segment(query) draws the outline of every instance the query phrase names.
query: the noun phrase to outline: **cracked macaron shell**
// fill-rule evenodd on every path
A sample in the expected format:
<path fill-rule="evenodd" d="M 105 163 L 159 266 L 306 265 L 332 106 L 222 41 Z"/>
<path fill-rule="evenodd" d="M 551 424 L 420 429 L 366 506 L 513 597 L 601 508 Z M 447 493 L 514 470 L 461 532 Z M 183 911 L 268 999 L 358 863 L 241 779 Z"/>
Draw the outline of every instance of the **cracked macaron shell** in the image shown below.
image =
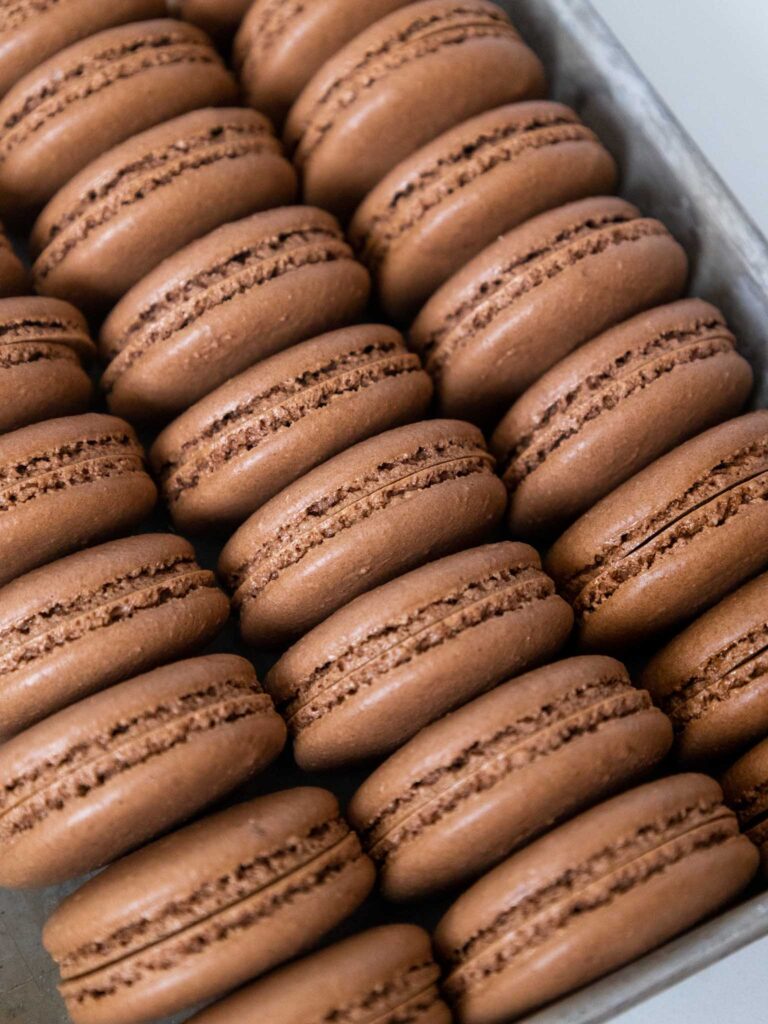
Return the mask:
<path fill-rule="evenodd" d="M 41 420 L 85 412 L 92 398 L 92 385 L 82 363 L 95 357 L 96 349 L 90 337 L 87 323 L 80 312 L 66 302 L 34 296 L 0 299 L 0 432 L 14 430 Z"/>
<path fill-rule="evenodd" d="M 452 277 L 428 301 L 411 327 L 410 338 L 435 380 L 442 413 L 490 422 L 502 415 L 516 397 L 569 352 L 607 328 L 647 308 L 676 299 L 684 289 L 688 261 L 682 248 L 659 221 L 642 216 L 636 207 L 617 197 L 592 197 L 542 213 L 514 229 L 491 244 Z"/>
<path fill-rule="evenodd" d="M 239 656 L 219 654 L 178 662 L 130 679 L 62 710 L 17 735 L 0 748 L 0 833 L 3 849 L 0 883 L 13 887 L 54 884 L 76 876 L 112 860 L 213 802 L 272 761 L 284 746 L 285 726 L 259 684 L 251 664 Z"/>
<path fill-rule="evenodd" d="M 417 356 L 407 350 L 399 332 L 385 325 L 363 325 L 345 328 L 299 344 L 255 365 L 225 384 L 184 413 L 160 434 L 149 453 L 176 526 L 192 531 L 237 524 L 308 470 L 357 442 L 426 415 L 433 387 Z"/>
<path fill-rule="evenodd" d="M 131 530 L 152 510 L 158 493 L 145 468 L 144 453 L 130 424 L 118 418 L 96 412 L 38 422 L 0 437 L 0 585 L 36 567 L 99 540 Z"/>
<path fill-rule="evenodd" d="M 677 445 L 740 411 L 752 389 L 753 375 L 749 363 L 736 351 L 736 342 L 720 311 L 709 303 L 693 297 L 643 312 L 586 343 L 552 368 L 518 399 L 496 429 L 491 444 L 510 492 L 509 525 L 515 536 L 538 536 L 562 528 L 635 473 Z"/>
<path fill-rule="evenodd" d="M 451 907 L 436 929 L 435 944 L 448 969 L 444 988 L 463 1024 L 501 1024 L 524 1014 L 641 956 L 730 902 L 754 875 L 758 863 L 755 848 L 739 831 L 735 816 L 722 804 L 722 791 L 715 781 L 701 775 L 677 775 L 641 786 L 603 803 L 531 844 L 483 877 Z"/>
<path fill-rule="evenodd" d="M 545 90 L 544 70 L 537 56 L 526 46 L 500 7 L 482 0 L 422 0 L 395 11 L 363 31 L 320 68 L 301 93 L 287 117 L 285 136 L 303 176 L 305 199 L 348 216 L 369 191 L 400 161 L 452 126 L 480 112 L 514 101 L 541 96 Z"/>
<path fill-rule="evenodd" d="M 370 288 L 369 272 L 355 260 L 335 218 L 319 209 L 298 206 L 275 209 L 220 227 L 164 261 L 126 294 L 103 324 L 100 341 L 103 356 L 111 361 L 102 379 L 111 410 L 140 419 L 169 418 L 249 366 L 297 342 L 355 321 L 365 308 Z"/>
<path fill-rule="evenodd" d="M 763 740 L 744 754 L 727 770 L 721 779 L 726 801 L 735 812 L 747 837 L 755 844 L 760 852 L 763 875 L 768 875 L 768 740 Z"/>
<path fill-rule="evenodd" d="M 272 668 L 265 682 L 294 734 L 294 756 L 303 770 L 331 769 L 387 754 L 431 721 L 505 679 L 556 656 L 573 626 L 571 608 L 555 594 L 552 582 L 541 570 L 537 553 L 526 545 L 503 541 L 454 554 L 416 569 L 352 601 L 299 640 Z"/>
<path fill-rule="evenodd" d="M 503 485 L 493 471 L 493 461 L 477 428 L 458 421 L 432 420 L 397 428 L 362 442 L 315 468 L 271 499 L 240 527 L 223 549 L 218 570 L 234 594 L 234 607 L 240 611 L 241 632 L 248 643 L 273 645 L 297 637 L 353 598 L 418 565 L 485 539 L 504 514 L 506 499 Z"/>
<path fill-rule="evenodd" d="M 401 320 L 413 316 L 430 295 L 460 268 L 503 233 L 544 210 L 589 196 L 609 193 L 615 185 L 617 172 L 614 160 L 595 135 L 568 106 L 550 101 L 532 101 L 508 105 L 479 115 L 455 127 L 399 164 L 369 193 L 355 213 L 350 230 L 351 240 L 374 275 L 382 304 L 389 315 Z"/>
<path fill-rule="evenodd" d="M 634 688 L 623 664 L 603 656 L 582 656 L 561 661 L 515 678 L 425 728 L 372 773 L 352 798 L 348 814 L 378 868 L 383 895 L 392 900 L 415 900 L 472 878 L 559 822 L 643 778 L 668 753 L 673 739 L 668 717 L 652 705 L 648 692 Z"/>
<path fill-rule="evenodd" d="M 430 936 L 421 928 L 408 923 L 375 927 L 347 938 L 280 969 L 193 1017 L 189 1024 L 296 1024 L 306 1024 L 307 1020 L 361 1024 L 449 1024 L 452 1016 L 440 996 L 437 984 L 440 971 L 433 958 Z"/>
<path fill-rule="evenodd" d="M 302 787 L 258 798 L 203 819 L 117 862 L 65 900 L 45 925 L 42 942 L 61 967 L 61 991 L 74 1024 L 128 1024 L 162 1016 L 220 994 L 302 952 L 356 909 L 374 885 L 374 866 L 362 852 L 357 837 L 339 815 L 338 801 L 329 791 Z"/>
<path fill-rule="evenodd" d="M 102 0 L 22 0 L 5 5 L 5 11 L 0 11 L 0 97 L 22 77 L 48 58 L 82 38 L 122 23 L 162 17 L 166 12 L 164 0 L 120 0 L 116 3 L 106 3 Z"/>
<path fill-rule="evenodd" d="M 652 463 L 595 505 L 557 540 L 545 559 L 546 567 L 574 607 L 580 641 L 588 647 L 614 648 L 636 643 L 695 616 L 766 566 L 768 553 L 768 410 L 759 410 L 715 426 Z"/>
<path fill-rule="evenodd" d="M 676 751 L 682 762 L 703 764 L 709 760 L 735 754 L 768 733 L 768 574 L 763 574 L 727 596 L 667 644 L 647 665 L 641 678 L 659 705 L 669 714 L 676 729 Z"/>
<path fill-rule="evenodd" d="M 0 185 L 3 207 L 16 211 L 39 207 L 91 160 L 134 134 L 171 117 L 202 106 L 232 103 L 236 98 L 236 85 L 206 35 L 195 27 L 170 19 L 157 19 L 108 29 L 78 42 L 50 58 L 21 79 L 0 102 Z"/>
<path fill-rule="evenodd" d="M 212 108 L 190 112 L 142 132 L 93 161 L 62 188 L 39 215 L 31 235 L 36 286 L 40 293 L 60 296 L 88 308 L 103 309 L 111 305 L 160 262 L 189 243 L 221 225 L 267 208 L 293 202 L 297 178 L 266 118 L 255 111 L 236 108 Z"/>
<path fill-rule="evenodd" d="M 229 617 L 229 601 L 217 585 L 214 574 L 198 565 L 192 545 L 172 534 L 144 534 L 92 547 L 33 571 L 0 588 L 0 735 L 4 739 L 61 708 L 123 679 L 193 652 L 210 640 Z"/>

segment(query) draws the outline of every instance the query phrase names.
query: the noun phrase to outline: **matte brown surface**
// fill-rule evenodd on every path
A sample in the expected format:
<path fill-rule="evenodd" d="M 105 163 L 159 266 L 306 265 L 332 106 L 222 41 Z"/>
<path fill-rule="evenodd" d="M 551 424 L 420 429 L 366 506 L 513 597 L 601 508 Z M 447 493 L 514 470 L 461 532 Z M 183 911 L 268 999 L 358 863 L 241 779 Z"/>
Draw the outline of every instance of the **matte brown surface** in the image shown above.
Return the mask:
<path fill-rule="evenodd" d="M 31 290 L 31 277 L 14 250 L 5 232 L 4 226 L 0 223 L 0 298 L 21 295 Z"/>
<path fill-rule="evenodd" d="M 763 875 L 768 875 L 768 740 L 763 740 L 736 761 L 724 775 L 722 781 L 726 801 L 736 812 L 747 835 L 760 851 Z"/>
<path fill-rule="evenodd" d="M 554 657 L 567 637 L 573 620 L 569 607 L 554 592 L 553 584 L 541 571 L 538 556 L 529 546 L 505 541 L 461 552 L 416 569 L 350 602 L 310 632 L 285 653 L 268 674 L 266 684 L 286 718 L 294 737 L 294 755 L 301 768 L 311 770 L 335 768 L 386 754 L 436 718 L 512 675 Z"/>
<path fill-rule="evenodd" d="M 244 15 L 250 6 L 251 0 L 180 0 L 179 8 L 181 17 L 199 26 L 214 37 L 227 39 L 237 28 Z"/>

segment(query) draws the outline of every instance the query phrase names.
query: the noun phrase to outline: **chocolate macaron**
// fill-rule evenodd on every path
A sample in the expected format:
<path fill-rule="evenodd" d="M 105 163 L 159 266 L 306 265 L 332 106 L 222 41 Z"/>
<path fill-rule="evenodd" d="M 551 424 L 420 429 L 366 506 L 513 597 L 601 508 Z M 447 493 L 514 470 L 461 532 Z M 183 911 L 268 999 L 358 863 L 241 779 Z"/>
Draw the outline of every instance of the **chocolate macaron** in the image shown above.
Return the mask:
<path fill-rule="evenodd" d="M 768 875 L 768 740 L 763 740 L 736 761 L 723 776 L 722 782 L 726 801 L 735 811 L 747 836 L 759 848 L 763 874 Z"/>
<path fill-rule="evenodd" d="M 254 0 L 248 7 L 234 43 L 234 60 L 240 71 L 241 84 L 246 101 L 280 123 L 308 81 L 323 64 L 360 32 L 382 17 L 405 5 L 409 0 L 332 0 L 311 4 L 284 3 L 280 0 Z M 186 0 L 187 6 L 205 4 L 211 7 L 211 0 Z"/>
<path fill-rule="evenodd" d="M 167 256 L 220 225 L 265 209 L 294 201 L 296 177 L 266 119 L 255 111 L 236 108 L 210 108 L 187 113 L 132 137 L 88 165 L 56 194 L 35 222 L 30 242 L 36 258 L 33 269 L 38 292 L 64 297 L 84 307 L 101 309 L 113 303 Z"/>
<path fill-rule="evenodd" d="M 642 216 L 634 206 L 617 197 L 587 198 L 538 215 L 496 240 L 438 289 L 419 314 L 411 330 L 411 340 L 435 378 L 442 412 L 488 422 L 505 413 L 511 401 L 574 348 L 616 323 L 644 309 L 679 297 L 688 274 L 685 252 L 659 221 Z"/>
<path fill-rule="evenodd" d="M 237 86 L 204 33 L 193 26 L 169 19 L 158 19 L 108 29 L 76 43 L 47 60 L 19 81 L 0 102 L 0 186 L 3 207 L 17 211 L 40 206 L 89 162 L 108 149 L 132 135 L 166 119 L 201 106 L 234 102 Z"/>
<path fill-rule="evenodd" d="M 650 661 L 643 674 L 642 681 L 662 708 L 670 715 L 677 734 L 677 751 L 682 761 L 702 763 L 735 753 L 768 734 L 768 574 L 763 574 L 726 597 L 677 636 Z"/>
<path fill-rule="evenodd" d="M 756 871 L 758 857 L 754 846 L 739 831 L 736 816 L 724 805 L 719 785 L 703 775 L 679 775 L 644 785 L 604 803 L 541 838 L 494 869 L 457 900 L 442 919 L 435 934 L 437 948 L 449 972 L 443 988 L 454 1005 L 458 1024 L 504 1024 L 643 955 L 727 904 L 744 888 Z"/>
<path fill-rule="evenodd" d="M 461 552 L 423 566 L 360 597 L 325 620 L 284 654 L 268 674 L 266 684 L 293 733 L 295 760 L 305 770 L 334 769 L 388 753 L 434 719 L 509 677 L 555 656 L 571 631 L 571 609 L 554 591 L 553 583 L 541 570 L 537 553 L 526 545 L 504 541 Z"/>
<path fill-rule="evenodd" d="M 739 413 L 751 389 L 753 377 L 750 365 L 736 350 L 735 340 L 718 309 L 699 299 L 684 299 L 637 315 L 582 346 L 547 372 L 514 404 L 497 428 L 491 443 L 510 493 L 509 524 L 515 536 L 538 536 L 563 527 L 647 464 L 701 431 Z"/>
<path fill-rule="evenodd" d="M 48 561 L 102 539 L 130 530 L 151 511 L 157 496 L 155 485 L 145 471 L 143 450 L 129 424 L 115 417 L 92 413 L 35 423 L 0 437 L 0 585 Z"/>
<path fill-rule="evenodd" d="M 383 764 L 360 786 L 349 806 L 350 819 L 377 865 L 383 894 L 393 900 L 417 899 L 475 876 L 561 820 L 638 780 L 666 755 L 673 741 L 670 720 L 652 705 L 648 692 L 634 688 L 624 666 L 610 657 L 588 656 L 557 662 L 507 682 L 422 730 Z"/>
<path fill-rule="evenodd" d="M 183 19 L 197 25 L 218 40 L 226 40 L 236 31 L 243 17 L 251 4 L 251 0 L 172 0 L 180 15 Z"/>
<path fill-rule="evenodd" d="M 613 648 L 630 645 L 687 620 L 717 601 L 768 564 L 768 410 L 760 410 L 714 427 L 652 463 L 595 505 L 559 538 L 547 556 L 547 567 L 575 609 L 581 641 L 589 647 Z"/>
<path fill-rule="evenodd" d="M 126 294 L 105 321 L 101 334 L 102 355 L 111 360 L 102 380 L 111 410 L 138 419 L 171 417 L 249 366 L 294 343 L 357 320 L 367 301 L 370 284 L 367 270 L 356 261 L 334 217 L 312 207 L 282 207 L 224 225 L 168 258 Z"/>
<path fill-rule="evenodd" d="M 256 511 L 237 531 L 223 549 L 218 568 L 234 595 L 234 606 L 239 610 L 242 635 L 248 643 L 275 645 L 302 634 L 354 597 L 422 563 L 485 539 L 503 515 L 507 498 L 479 430 L 460 421 L 432 420 L 397 428 L 355 445 L 297 480 Z"/>
<path fill-rule="evenodd" d="M 24 731 L 0 747 L 0 833 L 3 855 L 0 865 L 0 884 L 13 887 L 53 884 L 83 873 L 114 859 L 217 799 L 273 760 L 285 744 L 285 728 L 268 695 L 261 690 L 250 662 L 234 655 L 218 654 L 174 663 L 121 683 L 62 710 Z"/>
<path fill-rule="evenodd" d="M 384 310 L 397 319 L 413 316 L 436 288 L 497 237 L 537 213 L 583 197 L 611 192 L 616 180 L 616 163 L 591 130 L 585 126 L 571 108 L 550 101 L 532 101 L 504 106 L 479 115 L 448 131 L 395 167 L 367 196 L 356 212 L 351 225 L 351 239 L 375 277 Z"/>
<path fill-rule="evenodd" d="M 55 299 L 28 296 L 0 299 L 0 432 L 14 430 L 40 420 L 83 412 L 88 408 L 92 395 L 91 383 L 83 367 L 83 361 L 93 359 L 96 351 L 85 320 L 79 311 L 67 303 Z"/>
<path fill-rule="evenodd" d="M 258 364 L 229 381 L 188 410 L 159 435 L 150 454 L 175 523 L 180 529 L 194 531 L 242 522 L 253 511 L 308 470 L 356 442 L 426 415 L 432 392 L 431 380 L 421 366 L 418 356 L 408 351 L 399 332 L 382 325 L 364 325 L 338 330 L 297 345 Z"/>
<path fill-rule="evenodd" d="M 419 0 L 391 13 L 358 35 L 321 67 L 303 90 L 287 117 L 285 136 L 303 176 L 305 200 L 347 216 L 392 167 L 448 128 L 478 113 L 509 102 L 541 96 L 545 88 L 543 68 L 537 56 L 525 45 L 502 9 L 486 0 Z"/>
<path fill-rule="evenodd" d="M 322 935 L 354 911 L 373 887 L 374 868 L 339 811 L 335 796 L 321 789 L 299 788 L 252 800 L 207 818 L 150 845 L 110 867 L 66 899 L 46 923 L 42 942 L 60 966 L 60 989 L 73 1024 L 132 1024 L 160 1017 L 221 994 L 314 945 Z"/>
<path fill-rule="evenodd" d="M 125 678 L 188 654 L 211 639 L 228 618 L 230 602 L 217 586 L 213 573 L 198 566 L 192 546 L 182 538 L 167 534 L 144 534 L 89 548 L 31 572 L 0 589 L 0 739 L 17 732 L 70 703 Z"/>
<path fill-rule="evenodd" d="M 451 1015 L 438 990 L 439 968 L 433 959 L 429 935 L 421 928 L 406 924 L 377 927 L 350 937 L 278 970 L 192 1018 L 190 1024 L 302 1024 L 309 1021 L 363 1024 L 451 1024 Z"/>
<path fill-rule="evenodd" d="M 31 287 L 31 277 L 14 250 L 2 224 L 0 224 L 0 298 L 8 296 L 17 296 L 29 291 Z"/>

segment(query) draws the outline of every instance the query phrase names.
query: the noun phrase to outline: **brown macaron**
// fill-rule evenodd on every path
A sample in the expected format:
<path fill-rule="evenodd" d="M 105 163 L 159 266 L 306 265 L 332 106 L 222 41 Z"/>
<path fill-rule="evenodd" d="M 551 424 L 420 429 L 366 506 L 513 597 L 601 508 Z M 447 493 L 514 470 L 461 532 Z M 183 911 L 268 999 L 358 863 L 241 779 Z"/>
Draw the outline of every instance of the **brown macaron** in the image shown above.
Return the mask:
<path fill-rule="evenodd" d="M 503 515 L 507 498 L 479 430 L 460 421 L 432 420 L 397 428 L 355 445 L 293 483 L 255 512 L 237 531 L 222 551 L 218 568 L 233 593 L 244 640 L 255 645 L 276 645 L 301 634 L 356 596 L 422 563 L 485 539 Z"/>
<path fill-rule="evenodd" d="M 587 343 L 545 373 L 511 408 L 496 429 L 491 443 L 510 493 L 509 527 L 516 536 L 538 536 L 562 528 L 635 473 L 677 445 L 742 410 L 754 380 L 750 365 L 736 350 L 734 338 L 719 310 L 700 299 L 686 299 L 636 315 Z"/>
<path fill-rule="evenodd" d="M 546 566 L 573 605 L 582 642 L 589 647 L 611 649 L 634 644 L 697 615 L 768 564 L 768 410 L 760 410 L 715 426 L 654 462 L 595 505 L 559 538 L 547 556 Z"/>
<path fill-rule="evenodd" d="M 157 489 L 145 470 L 143 450 L 129 424 L 115 417 L 92 413 L 35 423 L 0 437 L 0 586 L 27 571 L 84 546 L 131 529 L 149 513 L 156 502 Z"/>
<path fill-rule="evenodd" d="M 388 429 L 424 417 L 432 394 L 431 379 L 421 367 L 418 356 L 407 351 L 401 334 L 385 325 L 363 325 L 338 330 L 294 346 L 250 368 L 195 404 L 161 433 L 149 453 L 176 526 L 191 531 L 235 525 L 308 470 L 355 443 Z"/>
<path fill-rule="evenodd" d="M 375 277 L 381 302 L 389 315 L 400 320 L 413 316 L 437 287 L 501 234 L 542 211 L 591 195 L 609 193 L 614 187 L 617 173 L 614 159 L 568 106 L 548 101 L 531 101 L 504 106 L 479 115 L 448 131 L 400 163 L 369 193 L 355 213 L 350 229 L 351 239 Z"/>
<path fill-rule="evenodd" d="M 91 382 L 83 367 L 83 361 L 90 361 L 97 353 L 86 322 L 79 310 L 60 300 L 32 296 L 0 299 L 0 432 L 10 431 L 41 420 L 84 412 L 90 403 L 92 395 Z"/>
<path fill-rule="evenodd" d="M 185 114 L 138 134 L 89 164 L 56 194 L 35 222 L 30 243 L 36 257 L 33 270 L 38 292 L 64 297 L 86 308 L 105 309 L 165 258 L 220 225 L 264 209 L 292 202 L 296 191 L 295 173 L 285 157 L 267 119 L 255 111 L 236 108 L 205 109 Z"/>
<path fill-rule="evenodd" d="M 126 138 L 166 119 L 198 107 L 234 102 L 237 87 L 203 31 L 175 20 L 163 19 L 136 23 L 108 29 L 76 43 L 52 57 L 20 80 L 0 102 L 0 189 L 3 207 L 16 212 L 40 206 L 90 161 Z"/>
<path fill-rule="evenodd" d="M 114 859 L 219 798 L 272 761 L 284 746 L 285 728 L 268 695 L 261 690 L 250 662 L 234 655 L 220 654 L 177 662 L 133 678 L 59 711 L 0 746 L 0 835 L 4 854 L 0 863 L 0 885 L 19 887 L 53 884 L 81 874 Z"/>
<path fill-rule="evenodd" d="M 509 681 L 422 730 L 378 768 L 355 793 L 349 808 L 350 819 L 377 865 L 383 894 L 391 900 L 418 899 L 473 877 L 565 818 L 641 779 L 671 749 L 672 729 L 668 718 L 652 705 L 648 692 L 634 688 L 624 666 L 610 657 L 584 656 L 557 662 Z"/>
<path fill-rule="evenodd" d="M 763 875 L 768 875 L 768 740 L 763 740 L 737 760 L 723 776 L 722 783 L 727 803 L 734 809 L 747 836 L 757 847 L 760 852 Z"/>
<path fill-rule="evenodd" d="M 449 971 L 443 988 L 453 1003 L 458 1024 L 505 1024 L 645 954 L 731 902 L 755 874 L 758 858 L 754 846 L 739 831 L 736 817 L 724 804 L 718 783 L 702 775 L 678 775 L 641 786 L 586 812 L 518 852 L 479 881 L 453 904 L 436 928 L 436 946 Z"/>
<path fill-rule="evenodd" d="M 235 39 L 233 56 L 240 73 L 241 85 L 246 101 L 272 118 L 277 123 L 281 123 L 295 99 L 318 69 L 350 40 L 377 20 L 405 5 L 409 0 L 326 0 L 318 4 L 286 3 L 281 0 L 254 0 L 248 7 Z M 187 5 L 205 3 L 207 0 L 186 0 Z"/>
<path fill-rule="evenodd" d="M 4 227 L 0 222 L 0 298 L 11 296 L 19 296 L 31 290 L 31 276 L 17 255 L 5 231 Z"/>
<path fill-rule="evenodd" d="M 427 142 L 468 117 L 508 102 L 541 96 L 545 88 L 543 68 L 537 56 L 525 45 L 502 9 L 487 0 L 419 0 L 389 14 L 358 35 L 321 67 L 303 90 L 287 117 L 285 136 L 303 176 L 305 200 L 347 216 L 390 169 Z"/>
<path fill-rule="evenodd" d="M 723 599 L 665 646 L 644 669 L 642 681 L 662 708 L 670 715 L 677 734 L 677 752 L 682 761 L 702 764 L 735 753 L 768 734 L 768 574 L 763 574 Z"/>
<path fill-rule="evenodd" d="M 453 276 L 429 300 L 411 327 L 411 340 L 435 378 L 442 412 L 490 423 L 504 413 L 514 399 L 570 351 L 607 328 L 644 309 L 677 298 L 684 288 L 688 266 L 684 251 L 659 221 L 641 216 L 636 207 L 617 197 L 587 198 L 538 215 L 495 241 Z"/>
<path fill-rule="evenodd" d="M 336 769 L 388 753 L 433 720 L 509 677 L 556 656 L 573 626 L 571 609 L 554 591 L 553 583 L 541 570 L 537 553 L 525 544 L 503 542 L 467 550 L 435 561 L 381 586 L 340 609 L 297 642 L 272 668 L 265 682 L 294 735 L 294 758 L 304 770 Z"/>
<path fill-rule="evenodd" d="M 294 343 L 357 320 L 367 302 L 370 284 L 367 270 L 356 261 L 334 217 L 312 207 L 282 207 L 224 225 L 165 260 L 121 299 L 105 322 L 101 334 L 102 355 L 111 361 L 102 379 L 112 411 L 138 419 L 167 418 L 178 413 L 248 366 Z"/>
<path fill-rule="evenodd" d="M 237 29 L 241 21 L 251 4 L 251 0 L 171 0 L 172 5 L 183 19 L 197 25 L 218 40 L 228 40 Z"/>
<path fill-rule="evenodd" d="M 221 994 L 313 946 L 321 936 L 354 911 L 372 888 L 375 869 L 347 824 L 339 815 L 338 800 L 324 789 L 298 788 L 255 799 L 204 819 L 154 843 L 111 866 L 65 900 L 45 924 L 43 943 L 59 965 L 62 979 L 59 987 L 73 1024 L 134 1024 L 164 1016 Z"/>
<path fill-rule="evenodd" d="M 165 0 L 120 0 L 109 2 L 102 0 L 56 0 L 42 3 L 38 0 L 6 0 L 0 9 L 0 97 L 22 77 L 54 54 L 83 38 L 122 23 L 162 17 L 166 12 Z"/>
<path fill-rule="evenodd" d="M 193 547 L 186 541 L 170 534 L 143 534 L 86 549 L 31 572 L 0 589 L 0 740 L 15 733 L 67 705 L 120 680 L 193 652 L 210 640 L 229 617 L 229 603 L 210 572 L 197 564 Z"/>
<path fill-rule="evenodd" d="M 451 1024 L 451 1013 L 440 997 L 438 986 L 440 971 L 433 958 L 429 935 L 421 928 L 408 924 L 376 927 L 343 940 L 274 972 L 192 1018 L 190 1024 L 302 1024 L 309 1022 L 369 1024 Z"/>

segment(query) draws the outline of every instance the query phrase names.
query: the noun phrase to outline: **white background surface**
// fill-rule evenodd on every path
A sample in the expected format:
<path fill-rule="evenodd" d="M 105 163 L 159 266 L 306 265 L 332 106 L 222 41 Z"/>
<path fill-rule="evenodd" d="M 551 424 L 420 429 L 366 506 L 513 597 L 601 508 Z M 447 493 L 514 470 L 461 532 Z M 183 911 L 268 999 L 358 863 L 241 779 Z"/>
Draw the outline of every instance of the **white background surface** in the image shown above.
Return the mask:
<path fill-rule="evenodd" d="M 763 232 L 768 235 L 768 18 L 768 0 L 592 0 L 627 50 Z M 768 938 L 755 943 L 614 1019 L 617 1024 L 742 1024 L 743 1020 L 768 1021 Z"/>

